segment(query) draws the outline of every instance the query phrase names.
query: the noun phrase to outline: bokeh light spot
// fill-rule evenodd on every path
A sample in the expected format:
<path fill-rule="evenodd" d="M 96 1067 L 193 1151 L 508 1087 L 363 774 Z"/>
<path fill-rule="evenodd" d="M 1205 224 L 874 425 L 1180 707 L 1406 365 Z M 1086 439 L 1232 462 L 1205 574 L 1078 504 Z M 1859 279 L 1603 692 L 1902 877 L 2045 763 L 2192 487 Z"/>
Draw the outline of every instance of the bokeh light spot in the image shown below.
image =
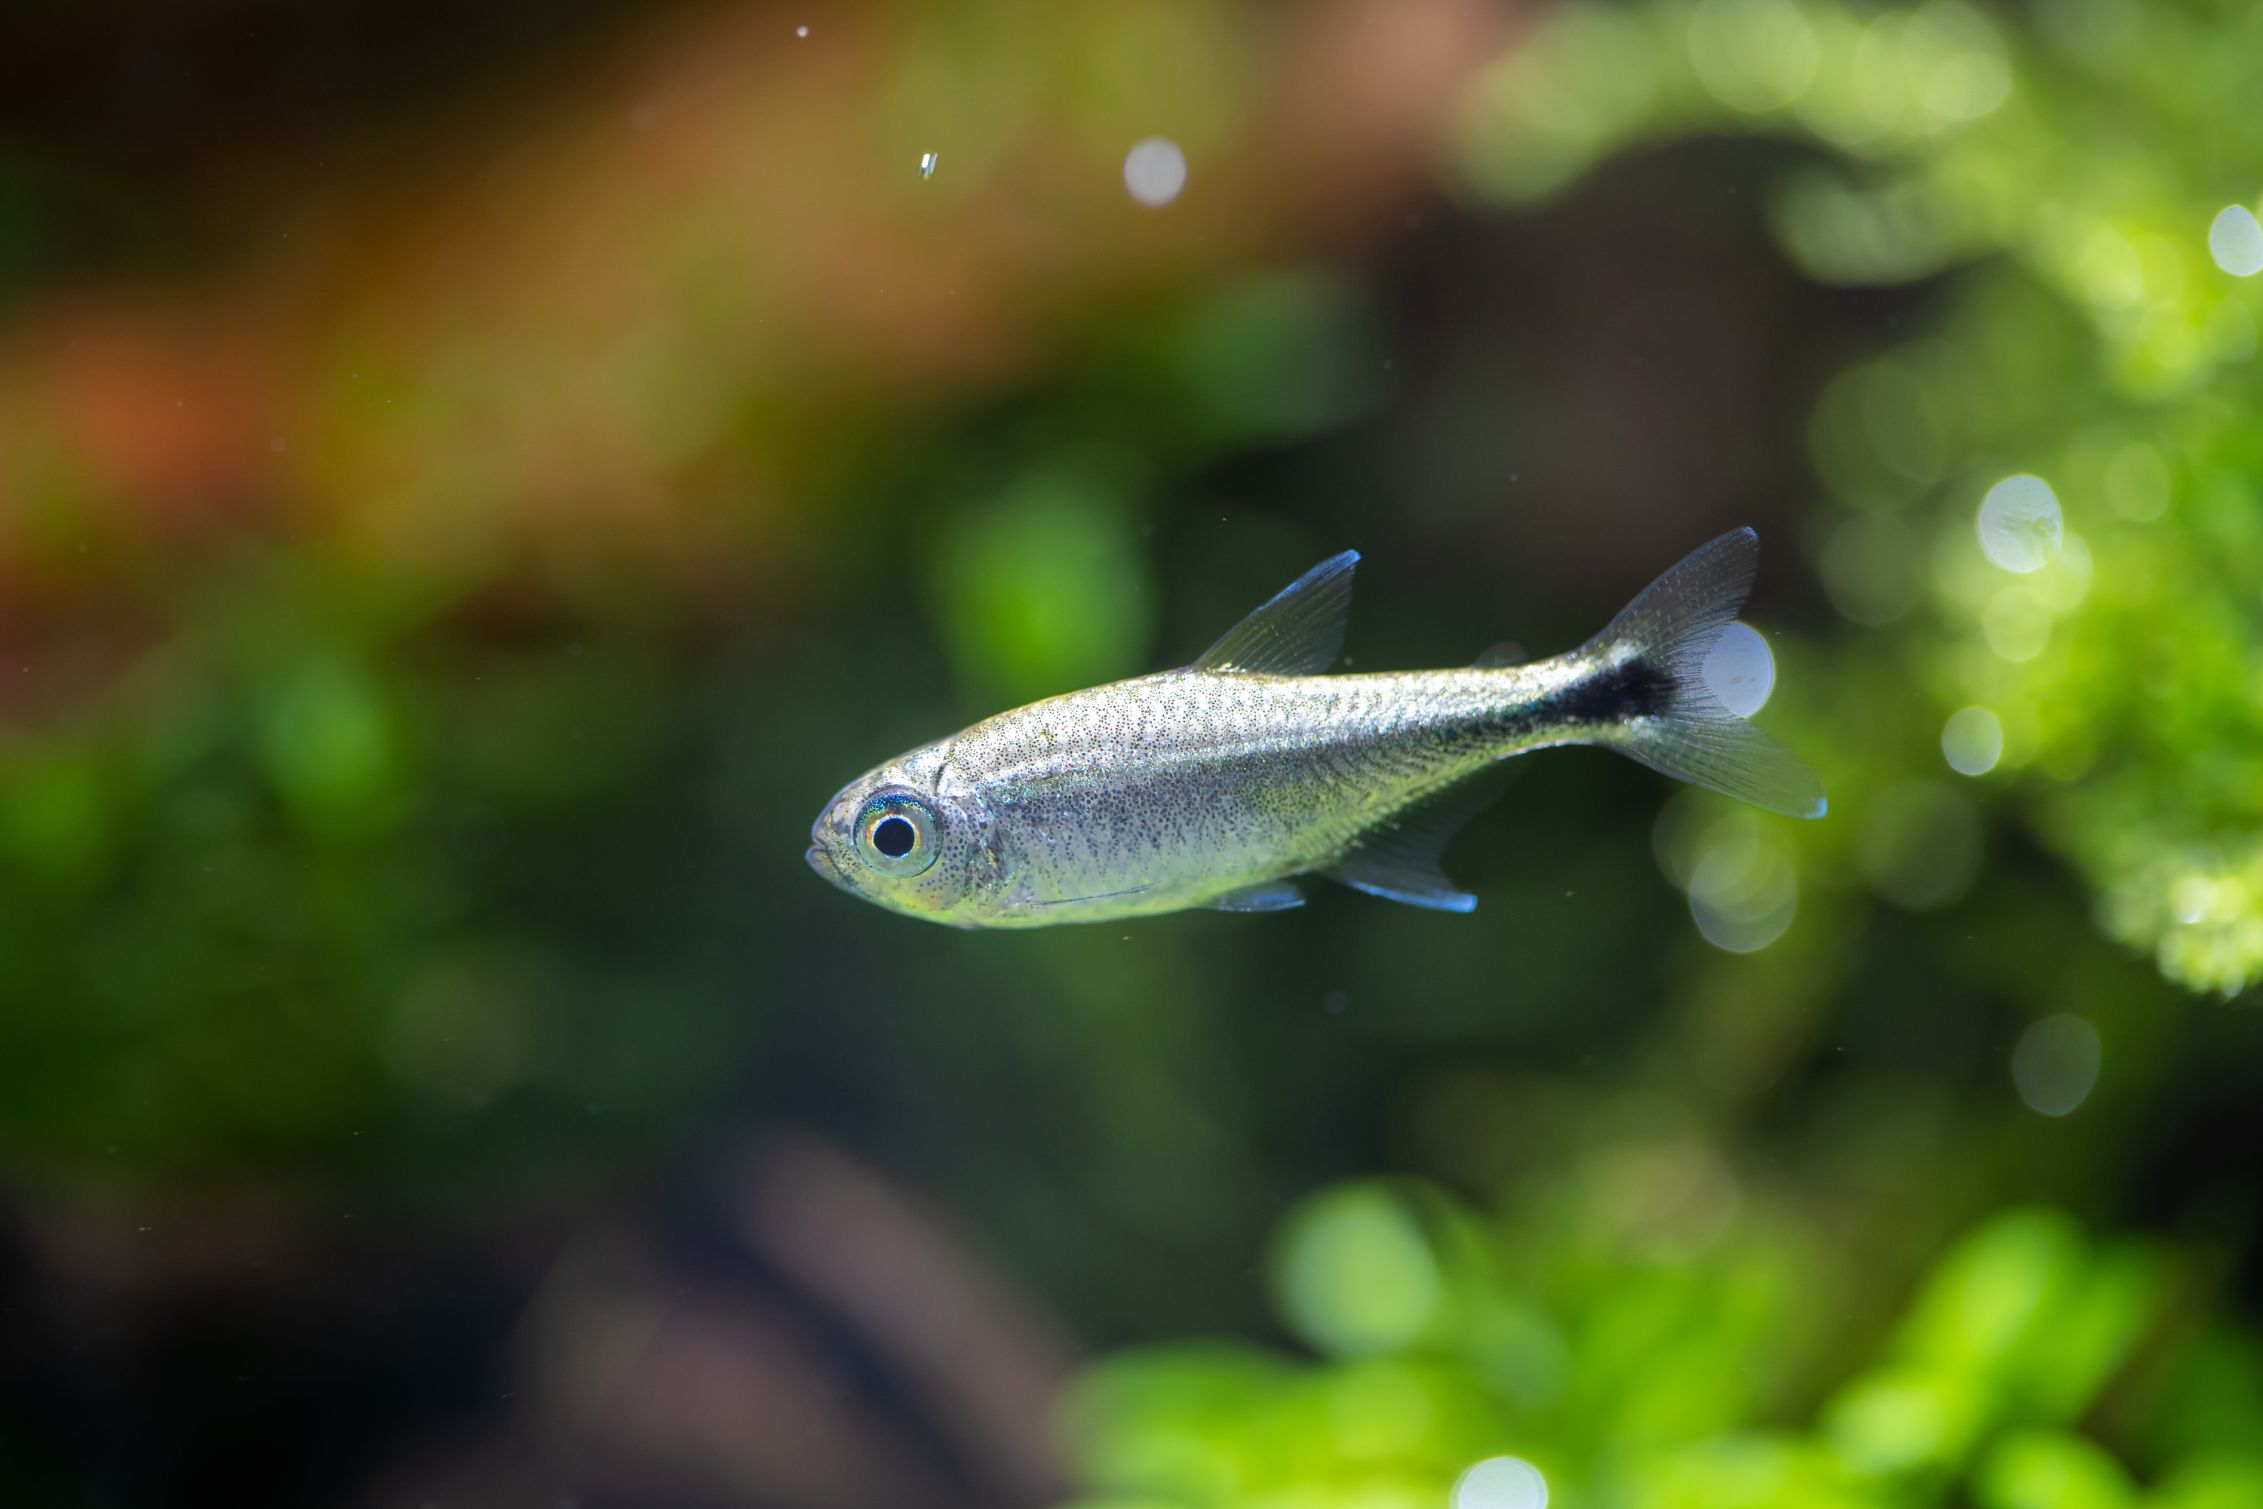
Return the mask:
<path fill-rule="evenodd" d="M 2069 531 L 2064 536 L 2061 552 L 2048 569 L 2035 575 L 2025 586 L 2037 603 L 2054 614 L 2070 613 L 2082 603 L 2090 588 L 2094 563 L 2088 545 L 2079 534 Z"/>
<path fill-rule="evenodd" d="M 1940 409 L 1931 386 L 1906 364 L 1887 359 L 1864 368 L 1859 403 L 1864 430 L 1879 461 L 1887 469 L 1919 484 L 1931 484 L 1941 476 L 1945 465 L 1946 433 Z"/>
<path fill-rule="evenodd" d="M 1130 479 L 1108 455 L 1062 456 L 1015 479 L 989 483 L 996 499 L 983 509 L 953 510 L 930 561 L 931 586 L 939 607 L 942 643 L 959 677 L 988 696 L 1024 699 L 1126 673 L 1136 664 L 1152 623 Z"/>
<path fill-rule="evenodd" d="M 1765 113 L 1791 105 L 1807 92 L 1817 73 L 1819 50 L 1813 27 L 1803 12 L 1789 0 L 1701 0 L 1689 22 L 1688 43 L 1691 62 L 1701 85 L 1725 106 L 1749 113 Z"/>
<path fill-rule="evenodd" d="M 924 180 L 932 178 L 939 164 L 939 154 L 932 151 L 923 153 L 919 161 L 918 168 L 920 177 Z"/>
<path fill-rule="evenodd" d="M 1796 915 L 1799 892 L 1798 872 L 1791 854 L 1776 833 L 1755 814 L 1738 811 L 1711 824 L 1700 841 L 1686 887 L 1694 925 L 1708 942 L 1729 953 L 1751 953 L 1767 947 L 1784 935 Z"/>
<path fill-rule="evenodd" d="M 1951 768 L 1964 775 L 1977 776 L 1991 771 L 2000 760 L 2004 743 L 2002 725 L 1996 714 L 1984 706 L 1967 706 L 1952 714 L 1945 724 L 1941 738 L 1944 757 Z"/>
<path fill-rule="evenodd" d="M 2023 586 L 2004 587 L 1991 596 L 1982 613 L 1983 634 L 1992 650 L 2004 660 L 2020 663 L 2034 659 L 2047 647 L 2051 628 L 2051 616 L 2037 595 Z"/>
<path fill-rule="evenodd" d="M 1188 169 L 1183 152 L 1175 142 L 1163 137 L 1150 137 L 1137 142 L 1127 154 L 1123 166 L 1123 178 L 1127 192 L 1138 203 L 1153 208 L 1169 205 L 1181 194 L 1187 181 Z"/>
<path fill-rule="evenodd" d="M 2136 304 L 2144 292 L 2144 263 L 2128 238 L 2111 225 L 2098 225 L 2085 237 L 2073 257 L 2072 271 L 2080 292 L 2095 304 L 2108 309 Z"/>
<path fill-rule="evenodd" d="M 1904 35 L 1904 66 L 1918 99 L 1931 113 L 1950 121 L 1975 121 L 1995 111 L 2010 94 L 2011 77 L 1997 29 L 1982 13 L 1958 0 L 1935 0 L 1913 14 Z"/>
<path fill-rule="evenodd" d="M 1544 1509 L 1548 1501 L 1546 1482 L 1540 1471 L 1530 1463 L 1519 1458 L 1504 1456 L 1480 1461 L 1465 1471 L 1454 1485 L 1450 1500 L 1451 1509 Z"/>
<path fill-rule="evenodd" d="M 268 770 L 293 814 L 312 830 L 330 832 L 360 830 L 380 821 L 396 802 L 397 751 L 380 690 L 359 668 L 340 661 L 323 660 L 279 681 L 266 708 L 262 744 Z"/>
<path fill-rule="evenodd" d="M 2039 570 L 2059 552 L 2063 536 L 2063 520 L 2056 493 L 2041 478 L 2026 473 L 2003 479 L 1988 490 L 1978 510 L 1976 525 L 1982 549 L 1992 563 L 2007 571 L 2024 574 Z"/>
<path fill-rule="evenodd" d="M 1700 676 L 1719 701 L 1739 717 L 1751 717 L 1767 703 L 1775 680 L 1775 661 L 1763 635 L 1740 621 L 1725 626 L 1703 663 Z"/>
<path fill-rule="evenodd" d="M 1857 857 L 1866 880 L 1878 894 L 1904 908 L 1923 911 L 1949 905 L 1966 894 L 1977 878 L 1983 856 L 1982 830 L 1972 800 L 1949 783 L 1930 780 L 1904 783 L 1885 789 L 1869 805 L 1860 827 Z"/>
<path fill-rule="evenodd" d="M 1375 1459 L 1419 1450 L 1437 1424 L 1435 1401 L 1422 1373 L 1397 1359 L 1379 1359 L 1338 1371 L 1326 1385 L 1325 1417 L 1328 1436 L 1346 1456 Z"/>
<path fill-rule="evenodd" d="M 2180 877 L 2170 891 L 2170 902 L 2172 911 L 2178 921 L 2188 926 L 2197 924 L 2207 917 L 2213 901 L 2214 884 L 2206 875 L 2193 874 Z"/>
<path fill-rule="evenodd" d="M 1805 117 L 1819 134 L 1841 148 L 1858 151 L 1879 143 L 1903 119 L 1909 105 L 1909 90 L 1898 59 L 1902 16 L 1889 13 L 1860 26 L 1850 46 L 1842 32 L 1835 47 L 1825 49 L 1829 86 L 1812 91 L 1800 106 Z"/>
<path fill-rule="evenodd" d="M 1901 1473 L 1955 1461 L 1965 1452 L 1988 1418 L 1986 1400 L 1976 1383 L 1946 1369 L 1908 1366 L 1884 1369 L 1853 1381 L 1828 1407 L 1824 1429 L 1836 1450 L 1859 1470 L 1868 1473 Z"/>
<path fill-rule="evenodd" d="M 2133 521 L 2148 522 L 2165 514 L 2171 495 L 2171 477 L 2165 460 L 2153 445 L 2135 441 L 2119 449 L 2106 463 L 2105 482 L 2108 500 L 2118 514 Z"/>
<path fill-rule="evenodd" d="M 2015 1046 L 2011 1061 L 2012 1078 L 2019 1096 L 2029 1108 L 2045 1116 L 2062 1117 L 2074 1111 L 2087 1099 L 2097 1082 L 2102 1062 L 2102 1040 L 2096 1028 L 2087 1019 L 2063 1013 L 2047 1017 L 2030 1026 Z"/>
<path fill-rule="evenodd" d="M 2263 226 L 2252 211 L 2241 205 L 2231 205 L 2220 211 L 2210 226 L 2207 239 L 2211 257 L 2219 269 L 2236 277 L 2250 277 L 2263 270 Z"/>
<path fill-rule="evenodd" d="M 1429 1324 L 1440 1297 L 1440 1280 L 1434 1254 L 1405 1204 L 1386 1187 L 1367 1185 L 1332 1189 L 1301 1206 L 1284 1227 L 1275 1268 L 1275 1294 L 1281 1314 L 1295 1332 L 1318 1349 L 1340 1355 L 1371 1353 L 1405 1344 Z"/>
<path fill-rule="evenodd" d="M 1887 625 L 1908 613 L 1918 602 L 1922 588 L 1918 547 L 1907 527 L 1894 520 L 1858 515 L 1842 522 L 1830 535 L 1821 552 L 1819 564 L 1825 588 L 1838 612 L 1855 623 L 1873 626 Z"/>

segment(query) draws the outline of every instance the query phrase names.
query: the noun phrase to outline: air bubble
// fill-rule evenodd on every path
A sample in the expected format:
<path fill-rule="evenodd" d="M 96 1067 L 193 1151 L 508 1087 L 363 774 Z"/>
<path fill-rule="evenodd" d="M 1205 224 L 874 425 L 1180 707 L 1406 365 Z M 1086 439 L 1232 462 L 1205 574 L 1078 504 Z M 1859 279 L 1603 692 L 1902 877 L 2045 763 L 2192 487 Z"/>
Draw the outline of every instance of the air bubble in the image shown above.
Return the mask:
<path fill-rule="evenodd" d="M 1775 677 L 1775 664 L 1771 650 L 1761 633 L 1740 621 L 1725 626 L 1701 666 L 1701 678 L 1717 699 L 1736 716 L 1750 718 L 1764 706 L 1770 697 Z"/>
<path fill-rule="evenodd" d="M 2063 537 L 2063 521 L 2057 495 L 2042 478 L 2022 473 L 2002 480 L 1989 489 L 1978 510 L 1976 525 L 1982 549 L 1992 563 L 2005 570 L 2024 575 L 2039 570 L 2059 552 Z"/>
<path fill-rule="evenodd" d="M 2004 743 L 2002 725 L 1996 714 L 1986 707 L 1968 706 L 1953 713 L 1944 726 L 1941 741 L 1944 758 L 1953 770 L 1968 776 L 1980 776 L 1992 770 L 2000 760 Z"/>
<path fill-rule="evenodd" d="M 1126 190 L 1135 201 L 1150 208 L 1158 208 L 1172 203 L 1184 189 L 1189 174 L 1185 157 L 1177 143 L 1162 137 L 1149 137 L 1138 142 L 1128 152 L 1123 165 L 1123 177 Z"/>
<path fill-rule="evenodd" d="M 1465 1471 L 1455 1484 L 1450 1497 L 1450 1509 L 1546 1509 L 1548 1494 L 1545 1479 L 1536 1467 L 1520 1458 L 1505 1456 L 1482 1460 Z"/>
<path fill-rule="evenodd" d="M 2088 1098 L 2098 1079 L 2102 1062 L 2102 1040 L 2096 1028 L 2081 1017 L 2063 1013 L 2041 1019 L 2023 1033 L 2012 1053 L 2011 1074 L 2021 1100 L 2036 1113 L 2055 1118 L 2069 1115 Z"/>
<path fill-rule="evenodd" d="M 2247 278 L 2263 271 L 2263 226 L 2252 211 L 2239 204 L 2222 209 L 2211 224 L 2207 239 L 2211 257 L 2219 269 L 2235 277 Z"/>

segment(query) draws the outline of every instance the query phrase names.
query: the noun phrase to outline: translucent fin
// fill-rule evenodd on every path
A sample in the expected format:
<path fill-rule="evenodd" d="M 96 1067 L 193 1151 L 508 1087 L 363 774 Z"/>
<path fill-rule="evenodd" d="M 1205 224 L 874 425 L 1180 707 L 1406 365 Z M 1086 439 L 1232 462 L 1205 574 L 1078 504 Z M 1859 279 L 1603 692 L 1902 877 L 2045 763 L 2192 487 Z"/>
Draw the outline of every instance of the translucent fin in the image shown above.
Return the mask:
<path fill-rule="evenodd" d="M 1670 716 L 1631 732 L 1612 746 L 1664 774 L 1714 790 L 1764 809 L 1800 819 L 1820 818 L 1827 814 L 1828 802 L 1818 779 L 1797 756 L 1751 725 L 1725 712 L 1720 720 L 1699 716 Z"/>
<path fill-rule="evenodd" d="M 1347 550 L 1321 563 L 1243 619 L 1193 663 L 1194 670 L 1271 675 L 1305 675 L 1326 672 L 1338 658 L 1344 638 L 1358 553 Z"/>
<path fill-rule="evenodd" d="M 1292 909 L 1305 904 L 1305 895 L 1293 882 L 1282 880 L 1262 883 L 1229 893 L 1212 903 L 1217 910 L 1233 912 L 1266 912 Z"/>
<path fill-rule="evenodd" d="M 1370 895 L 1428 909 L 1465 913 L 1475 910 L 1477 897 L 1459 889 L 1434 865 L 1428 874 L 1409 866 L 1391 864 L 1375 855 L 1356 857 L 1328 873 L 1340 883 Z"/>
<path fill-rule="evenodd" d="M 1661 772 L 1790 817 L 1823 817 L 1828 805 L 1818 779 L 1795 755 L 1723 706 L 1703 678 L 1703 664 L 1723 628 L 1736 617 L 1749 593 L 1757 567 L 1758 535 L 1748 527 L 1725 535 L 1699 548 L 1655 581 L 1584 648 L 1586 654 L 1623 669 L 1631 665 L 1649 673 L 1658 704 L 1626 719 L 1602 742 Z"/>
<path fill-rule="evenodd" d="M 1523 664 L 1530 658 L 1524 646 L 1514 641 L 1503 641 L 1488 648 L 1471 662 L 1471 668 L 1499 668 Z"/>
<path fill-rule="evenodd" d="M 1425 908 L 1466 913 L 1476 908 L 1478 898 L 1455 885 L 1442 871 L 1443 851 L 1463 825 L 1498 797 L 1508 767 L 1496 767 L 1416 804 L 1361 837 L 1358 847 L 1326 874 L 1340 883 L 1375 896 Z"/>

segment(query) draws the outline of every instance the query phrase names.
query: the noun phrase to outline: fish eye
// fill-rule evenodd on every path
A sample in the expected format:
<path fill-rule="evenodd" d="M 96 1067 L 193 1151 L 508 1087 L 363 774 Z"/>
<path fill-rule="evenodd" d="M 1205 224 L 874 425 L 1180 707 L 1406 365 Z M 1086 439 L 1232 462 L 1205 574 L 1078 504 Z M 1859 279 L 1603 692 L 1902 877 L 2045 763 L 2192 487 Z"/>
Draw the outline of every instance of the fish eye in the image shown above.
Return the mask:
<path fill-rule="evenodd" d="M 871 836 L 872 846 L 886 858 L 899 860 L 908 856 L 917 845 L 918 838 L 917 831 L 909 818 L 893 813 L 883 817 L 874 824 Z"/>
<path fill-rule="evenodd" d="M 860 816 L 856 829 L 858 854 L 871 869 L 893 878 L 910 878 L 930 868 L 937 858 L 936 824 L 932 813 L 922 801 L 905 793 L 890 793 L 873 798 Z"/>

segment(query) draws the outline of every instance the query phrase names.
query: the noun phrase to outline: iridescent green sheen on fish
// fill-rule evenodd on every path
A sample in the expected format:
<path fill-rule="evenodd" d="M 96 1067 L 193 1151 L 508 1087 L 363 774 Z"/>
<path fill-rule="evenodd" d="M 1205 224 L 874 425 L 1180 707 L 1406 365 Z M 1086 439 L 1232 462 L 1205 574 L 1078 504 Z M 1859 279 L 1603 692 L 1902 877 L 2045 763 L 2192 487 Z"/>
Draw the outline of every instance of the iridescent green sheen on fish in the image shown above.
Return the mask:
<path fill-rule="evenodd" d="M 813 826 L 809 863 L 841 887 L 895 911 L 967 927 L 1020 927 L 1108 920 L 1200 907 L 1271 911 L 1302 903 L 1297 877 L 1318 874 L 1394 901 L 1467 912 L 1476 899 L 1447 881 L 1438 861 L 1454 829 L 1491 794 L 1484 775 L 1515 754 L 1566 743 L 1613 747 L 1661 771 L 1797 818 L 1823 815 L 1822 788 L 1798 760 L 1722 705 L 1703 679 L 1703 661 L 1748 594 L 1757 561 L 1757 536 L 1743 529 L 1709 543 L 1657 581 L 1585 646 L 1543 662 L 1329 676 L 1343 637 L 1356 553 L 1332 557 L 1256 611 L 1190 666 L 1040 700 L 893 759 L 841 790 Z"/>

